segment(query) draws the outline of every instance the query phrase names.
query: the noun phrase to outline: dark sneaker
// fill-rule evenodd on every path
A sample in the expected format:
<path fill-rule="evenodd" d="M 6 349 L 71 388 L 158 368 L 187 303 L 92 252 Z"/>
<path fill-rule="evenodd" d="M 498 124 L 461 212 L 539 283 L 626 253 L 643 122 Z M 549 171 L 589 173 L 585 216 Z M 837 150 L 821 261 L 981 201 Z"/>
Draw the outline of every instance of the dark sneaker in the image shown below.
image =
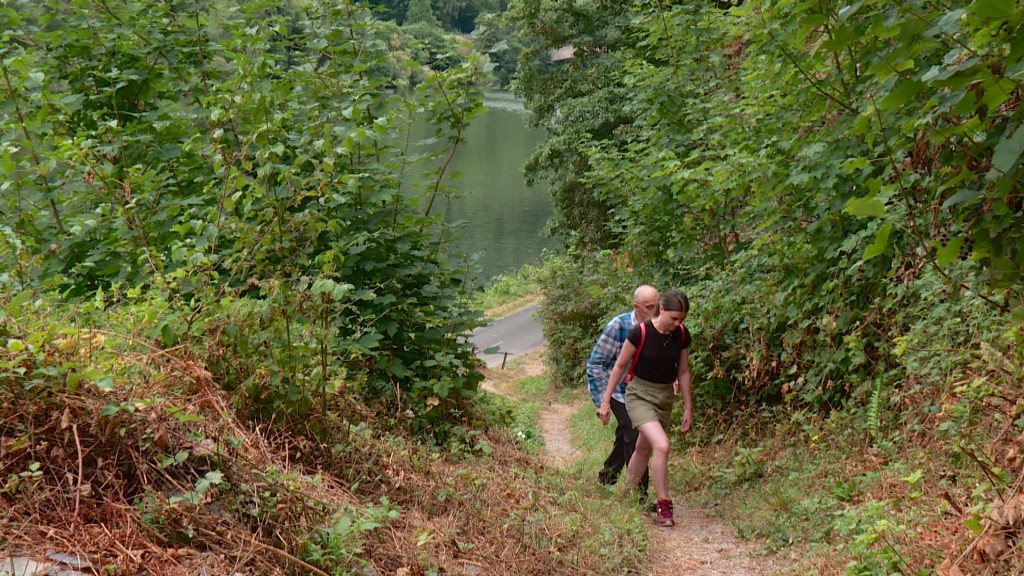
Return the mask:
<path fill-rule="evenodd" d="M 643 508 L 647 508 L 647 491 L 637 485 L 636 489 L 637 499 L 637 503 Z"/>
<path fill-rule="evenodd" d="M 662 527 L 670 527 L 674 526 L 673 509 L 673 504 L 671 500 L 665 499 L 659 499 L 656 504 L 656 510 L 655 525 Z"/>

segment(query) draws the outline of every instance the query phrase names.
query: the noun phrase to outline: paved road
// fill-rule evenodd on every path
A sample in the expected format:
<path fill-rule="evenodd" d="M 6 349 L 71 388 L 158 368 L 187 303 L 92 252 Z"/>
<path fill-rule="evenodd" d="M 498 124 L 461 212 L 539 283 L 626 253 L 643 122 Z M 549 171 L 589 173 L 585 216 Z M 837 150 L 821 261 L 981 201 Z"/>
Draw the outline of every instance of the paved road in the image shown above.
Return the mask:
<path fill-rule="evenodd" d="M 506 357 L 510 361 L 518 356 L 534 350 L 546 344 L 541 328 L 534 315 L 538 305 L 533 304 L 510 315 L 494 321 L 491 325 L 478 328 L 473 333 L 470 339 L 480 352 L 479 357 L 484 360 L 489 367 L 500 366 Z M 491 354 L 483 354 L 482 351 L 496 346 L 499 352 Z"/>

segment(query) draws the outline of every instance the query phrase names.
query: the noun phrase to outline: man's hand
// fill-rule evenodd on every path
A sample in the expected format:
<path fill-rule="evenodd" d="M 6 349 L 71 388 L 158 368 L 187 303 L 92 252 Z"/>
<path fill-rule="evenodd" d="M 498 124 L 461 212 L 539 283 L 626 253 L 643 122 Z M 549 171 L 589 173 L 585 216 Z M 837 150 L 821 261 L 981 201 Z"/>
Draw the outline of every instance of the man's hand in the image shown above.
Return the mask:
<path fill-rule="evenodd" d="M 596 414 L 601 421 L 603 426 L 609 424 L 611 410 L 609 401 L 604 401 L 598 409 Z"/>

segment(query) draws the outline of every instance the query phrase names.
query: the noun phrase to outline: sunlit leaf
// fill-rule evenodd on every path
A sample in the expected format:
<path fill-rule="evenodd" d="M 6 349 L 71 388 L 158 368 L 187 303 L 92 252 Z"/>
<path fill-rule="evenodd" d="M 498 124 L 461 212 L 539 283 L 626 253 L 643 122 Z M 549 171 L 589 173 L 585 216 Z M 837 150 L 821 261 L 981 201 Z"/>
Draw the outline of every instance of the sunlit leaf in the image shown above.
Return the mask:
<path fill-rule="evenodd" d="M 886 211 L 885 206 L 878 198 L 869 197 L 867 198 L 856 198 L 849 200 L 844 208 L 844 212 L 858 218 L 871 217 L 881 217 L 885 215 Z"/>
<path fill-rule="evenodd" d="M 888 246 L 890 236 L 892 229 L 892 222 L 885 222 L 876 235 L 873 242 L 865 250 L 861 260 L 869 260 L 884 253 Z"/>
<path fill-rule="evenodd" d="M 959 256 L 961 248 L 963 244 L 963 239 L 959 237 L 950 238 L 950 241 L 940 247 L 936 253 L 936 259 L 938 264 L 944 267 L 948 266 L 957 260 Z"/>

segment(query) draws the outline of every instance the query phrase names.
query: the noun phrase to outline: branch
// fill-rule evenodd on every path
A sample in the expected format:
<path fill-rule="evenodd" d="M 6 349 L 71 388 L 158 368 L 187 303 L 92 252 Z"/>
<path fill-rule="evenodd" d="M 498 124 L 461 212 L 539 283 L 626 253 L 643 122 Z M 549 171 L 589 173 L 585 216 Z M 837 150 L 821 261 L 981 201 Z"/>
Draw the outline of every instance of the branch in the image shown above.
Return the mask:
<path fill-rule="evenodd" d="M 35 147 L 25 121 L 17 96 L 10 79 L 7 64 L 0 58 L 0 67 L 7 87 L 7 91 L 12 101 L 24 136 L 30 147 L 30 153 L 38 169 L 50 206 L 51 212 L 54 218 L 57 229 L 62 235 L 65 232 L 58 208 L 53 198 L 53 193 L 48 181 L 47 177 L 43 171 L 43 165 Z"/>
<path fill-rule="evenodd" d="M 424 218 L 429 216 L 439 191 L 442 180 L 454 156 L 461 138 L 464 124 L 464 112 L 458 117 L 459 122 L 451 148 L 448 155 L 435 180 L 430 200 L 424 214 Z M 447 105 L 450 112 L 455 116 L 455 111 L 454 106 L 449 96 L 445 90 L 441 79 L 437 77 L 436 83 Z M 421 230 L 423 225 L 421 223 Z"/>
<path fill-rule="evenodd" d="M 770 29 L 764 21 L 764 14 L 760 14 L 762 21 L 765 25 L 765 29 L 770 38 L 777 43 L 778 48 L 783 55 L 797 70 L 812 87 L 816 91 L 828 99 L 834 102 L 851 114 L 855 114 L 857 112 L 855 108 L 835 95 L 830 93 L 822 87 L 814 79 L 781 44 L 776 36 Z"/>

